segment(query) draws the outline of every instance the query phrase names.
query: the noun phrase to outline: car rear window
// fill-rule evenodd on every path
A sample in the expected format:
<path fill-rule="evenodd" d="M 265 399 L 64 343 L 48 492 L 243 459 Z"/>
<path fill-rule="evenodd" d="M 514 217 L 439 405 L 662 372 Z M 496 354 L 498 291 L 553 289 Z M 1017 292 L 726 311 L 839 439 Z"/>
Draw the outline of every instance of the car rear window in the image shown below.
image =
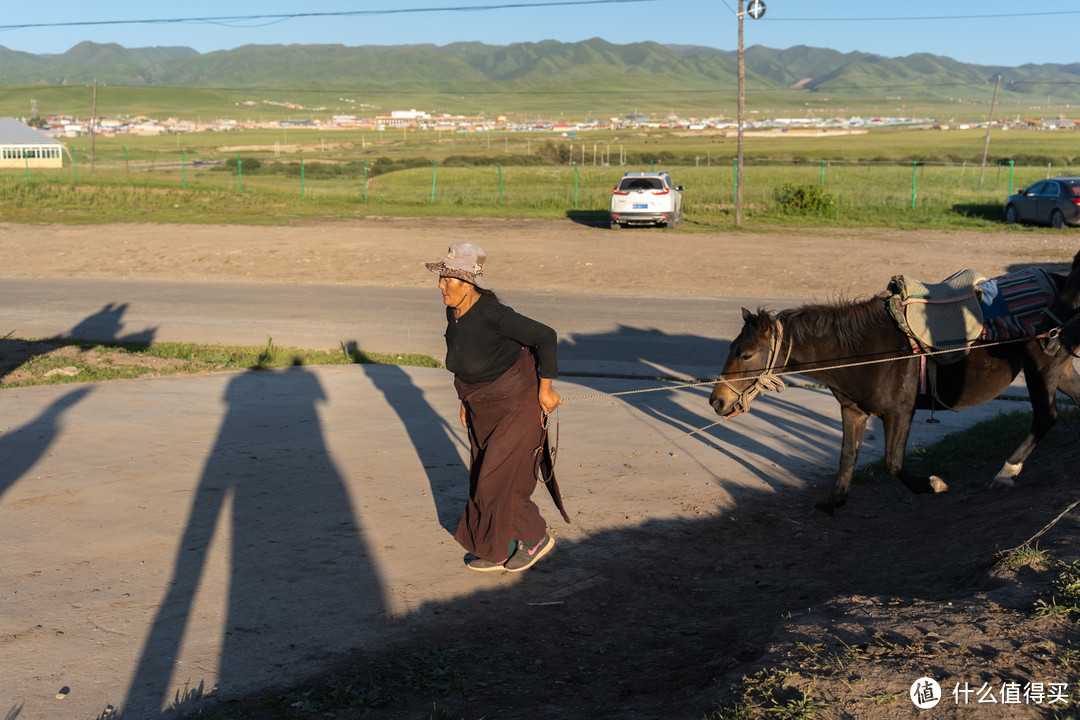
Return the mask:
<path fill-rule="evenodd" d="M 1080 196 L 1080 182 L 1070 182 L 1065 184 L 1065 186 L 1070 193 L 1074 196 Z"/>
<path fill-rule="evenodd" d="M 660 178 L 649 178 L 626 178 L 622 179 L 619 186 L 619 190 L 626 191 L 639 189 L 648 190 L 663 190 L 663 185 Z"/>

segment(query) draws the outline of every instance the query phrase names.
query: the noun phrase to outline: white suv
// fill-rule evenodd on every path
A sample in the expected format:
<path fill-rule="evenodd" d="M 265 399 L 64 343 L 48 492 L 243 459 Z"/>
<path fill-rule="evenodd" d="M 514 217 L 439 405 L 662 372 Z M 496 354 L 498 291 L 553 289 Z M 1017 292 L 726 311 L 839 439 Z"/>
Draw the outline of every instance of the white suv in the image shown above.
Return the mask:
<path fill-rule="evenodd" d="M 683 186 L 675 186 L 667 172 L 627 172 L 613 191 L 610 209 L 610 229 L 618 229 L 624 225 L 646 224 L 674 228 L 682 218 L 682 196 Z"/>

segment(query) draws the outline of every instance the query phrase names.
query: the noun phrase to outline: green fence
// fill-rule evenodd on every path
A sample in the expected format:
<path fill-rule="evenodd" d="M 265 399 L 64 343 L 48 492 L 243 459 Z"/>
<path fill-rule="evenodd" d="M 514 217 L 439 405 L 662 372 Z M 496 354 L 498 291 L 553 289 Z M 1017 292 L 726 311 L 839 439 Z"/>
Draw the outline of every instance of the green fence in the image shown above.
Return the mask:
<path fill-rule="evenodd" d="M 272 161 L 235 154 L 193 159 L 180 152 L 164 156 L 133 158 L 122 163 L 93 168 L 83 157 L 59 171 L 19 167 L 0 171 L 1 200 L 13 197 L 19 185 L 33 185 L 39 202 L 52 193 L 124 188 L 159 194 L 241 195 L 273 202 L 317 201 L 399 208 L 432 208 L 546 214 L 607 210 L 614 185 L 625 171 L 660 169 L 668 171 L 677 184 L 685 186 L 684 211 L 688 218 L 730 214 L 735 200 L 735 158 L 710 158 L 708 162 L 685 167 L 652 164 L 642 167 L 594 164 L 509 166 L 495 165 L 461 167 L 436 163 L 378 174 L 366 162 L 337 167 L 295 159 Z M 1080 174 L 1079 167 L 1015 166 L 1008 162 L 985 166 L 934 162 L 777 161 L 747 160 L 743 169 L 743 198 L 746 217 L 778 213 L 776 190 L 786 184 L 823 186 L 836 201 L 837 217 L 855 220 L 870 219 L 879 212 L 922 211 L 983 214 L 999 213 L 1006 195 L 1047 176 Z"/>

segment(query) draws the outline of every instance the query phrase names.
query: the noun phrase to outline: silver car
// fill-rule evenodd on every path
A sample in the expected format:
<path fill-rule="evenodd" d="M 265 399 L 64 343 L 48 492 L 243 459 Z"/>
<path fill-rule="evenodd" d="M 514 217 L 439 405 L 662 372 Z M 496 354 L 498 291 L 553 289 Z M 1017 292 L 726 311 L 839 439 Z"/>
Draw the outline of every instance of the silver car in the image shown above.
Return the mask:
<path fill-rule="evenodd" d="M 656 225 L 669 228 L 675 228 L 682 217 L 682 196 L 683 186 L 676 186 L 666 172 L 627 172 L 613 190 L 610 207 L 610 229 L 618 229 L 624 225 Z"/>
<path fill-rule="evenodd" d="M 1038 182 L 1009 197 L 1006 202 L 1005 217 L 1007 223 L 1029 223 L 1049 225 L 1055 228 L 1064 228 L 1070 225 L 1080 225 L 1080 177 L 1057 177 Z"/>

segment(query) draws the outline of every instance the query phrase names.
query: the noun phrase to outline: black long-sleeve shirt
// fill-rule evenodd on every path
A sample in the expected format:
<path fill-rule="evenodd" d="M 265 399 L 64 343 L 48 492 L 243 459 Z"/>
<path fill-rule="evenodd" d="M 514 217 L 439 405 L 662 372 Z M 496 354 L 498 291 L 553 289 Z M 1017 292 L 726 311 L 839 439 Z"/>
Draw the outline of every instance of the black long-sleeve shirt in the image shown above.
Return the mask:
<path fill-rule="evenodd" d="M 465 383 L 487 382 L 498 378 L 516 362 L 523 347 L 535 347 L 538 360 L 540 377 L 551 379 L 557 378 L 557 334 L 552 328 L 522 315 L 488 295 L 482 295 L 462 317 L 455 319 L 453 308 L 446 308 L 448 324 L 445 336 L 447 347 L 445 366 Z"/>

